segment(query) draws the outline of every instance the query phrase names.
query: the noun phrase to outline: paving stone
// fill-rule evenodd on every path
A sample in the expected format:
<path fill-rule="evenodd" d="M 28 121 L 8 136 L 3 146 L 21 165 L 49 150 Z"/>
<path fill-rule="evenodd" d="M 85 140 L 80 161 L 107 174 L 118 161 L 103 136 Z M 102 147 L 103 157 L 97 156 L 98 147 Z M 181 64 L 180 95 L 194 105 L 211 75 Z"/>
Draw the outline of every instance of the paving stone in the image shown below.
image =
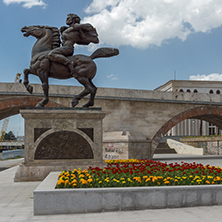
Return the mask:
<path fill-rule="evenodd" d="M 196 222 L 221 222 L 222 214 L 222 206 L 193 207 L 181 208 L 159 209 L 151 210 L 129 211 L 121 211 L 101 213 L 76 214 L 66 215 L 37 216 L 33 216 L 33 206 L 32 191 L 38 186 L 39 182 L 34 182 L 14 183 L 14 177 L 17 167 L 14 167 L 0 172 L 0 187 L 1 185 L 0 194 L 0 222 L 18 222 L 22 221 L 33 222 L 40 222 L 44 221 L 49 222 L 64 221 L 71 222 L 101 222 L 99 221 L 111 222 L 115 221 L 122 222 L 160 222 L 164 221 L 177 222 L 185 222 L 189 221 Z M 204 201 L 210 201 L 210 197 L 206 194 L 203 198 Z M 192 203 L 193 199 L 190 197 L 189 201 Z M 207 162 L 212 162 L 215 160 L 211 159 Z M 221 199 L 219 194 L 216 198 Z M 109 206 L 113 207 L 112 201 Z M 7 204 L 3 203 L 4 200 Z M 195 160 L 191 161 L 195 163 Z M 118 201 L 118 197 L 116 197 Z"/>

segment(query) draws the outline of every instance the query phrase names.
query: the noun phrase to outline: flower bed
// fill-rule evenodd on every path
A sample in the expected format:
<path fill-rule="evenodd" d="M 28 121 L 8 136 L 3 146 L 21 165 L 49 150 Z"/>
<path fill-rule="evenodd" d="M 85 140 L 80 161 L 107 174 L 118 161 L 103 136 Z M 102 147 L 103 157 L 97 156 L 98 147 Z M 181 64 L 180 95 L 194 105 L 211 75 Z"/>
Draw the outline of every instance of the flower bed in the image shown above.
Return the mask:
<path fill-rule="evenodd" d="M 176 163 L 172 164 L 163 163 L 158 161 L 148 160 L 140 160 L 132 159 L 130 160 L 106 160 L 107 166 L 103 169 L 97 167 L 93 168 L 90 166 L 88 170 L 74 169 L 72 172 L 71 170 L 60 173 L 56 186 L 56 188 L 88 188 L 111 187 L 127 187 L 150 186 L 166 186 L 189 185 L 218 184 L 222 184 L 222 168 L 213 166 L 198 164 L 194 162 L 192 163 L 182 163 L 180 164 Z"/>

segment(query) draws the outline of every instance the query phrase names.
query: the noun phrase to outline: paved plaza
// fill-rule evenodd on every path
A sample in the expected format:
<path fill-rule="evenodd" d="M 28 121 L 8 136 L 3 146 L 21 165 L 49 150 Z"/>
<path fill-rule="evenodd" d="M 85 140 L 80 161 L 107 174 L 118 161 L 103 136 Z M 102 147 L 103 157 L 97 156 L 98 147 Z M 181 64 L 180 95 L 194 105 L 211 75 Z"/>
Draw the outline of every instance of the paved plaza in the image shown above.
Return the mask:
<path fill-rule="evenodd" d="M 222 222 L 222 206 L 198 207 L 187 208 L 161 209 L 134 211 L 126 211 L 97 213 L 81 214 L 61 215 L 39 216 L 33 216 L 33 191 L 41 182 L 14 182 L 14 176 L 18 167 L 17 164 L 21 163 L 22 159 L 16 160 L 10 160 L 0 161 L 0 168 L 9 168 L 0 172 L 0 222 L 10 222 L 17 221 L 15 222 L 31 221 L 35 222 L 40 221 L 54 222 L 58 221 L 81 222 L 109 222 L 113 221 L 120 222 L 158 222 L 162 221 L 171 222 L 205 222 L 203 221 L 212 222 Z M 216 156 L 204 156 L 200 157 L 196 156 L 189 156 L 173 154 L 169 155 L 159 155 L 154 156 L 155 159 L 164 162 L 196 162 L 218 166 L 222 166 L 222 157 Z"/>

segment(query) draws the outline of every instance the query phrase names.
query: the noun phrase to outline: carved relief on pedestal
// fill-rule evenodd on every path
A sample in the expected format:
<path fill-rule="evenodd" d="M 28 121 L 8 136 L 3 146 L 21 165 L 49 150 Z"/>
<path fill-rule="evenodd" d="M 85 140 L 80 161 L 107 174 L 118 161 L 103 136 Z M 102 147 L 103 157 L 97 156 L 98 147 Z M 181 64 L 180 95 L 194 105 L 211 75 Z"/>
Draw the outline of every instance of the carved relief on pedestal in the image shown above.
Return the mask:
<path fill-rule="evenodd" d="M 93 159 L 93 154 L 92 149 L 90 145 L 87 141 L 87 140 L 77 133 L 76 132 L 66 131 L 58 131 L 50 134 L 43 138 L 36 149 L 34 159 Z"/>

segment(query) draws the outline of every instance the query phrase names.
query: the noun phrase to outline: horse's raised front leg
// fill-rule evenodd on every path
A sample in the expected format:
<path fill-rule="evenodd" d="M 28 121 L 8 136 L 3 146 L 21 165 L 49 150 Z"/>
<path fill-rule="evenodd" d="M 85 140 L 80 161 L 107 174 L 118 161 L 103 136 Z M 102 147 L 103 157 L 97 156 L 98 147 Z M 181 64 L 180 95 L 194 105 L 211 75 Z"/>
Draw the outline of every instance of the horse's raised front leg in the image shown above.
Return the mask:
<path fill-rule="evenodd" d="M 82 76 L 76 78 L 85 88 L 81 93 L 75 96 L 74 97 L 72 101 L 72 107 L 74 107 L 79 103 L 79 99 L 80 100 L 87 95 L 91 93 L 92 93 L 93 89 L 94 90 L 91 85 L 88 79 L 84 77 L 80 77 Z M 86 107 L 90 107 L 88 106 L 83 106 Z"/>
<path fill-rule="evenodd" d="M 31 94 L 33 93 L 33 88 L 30 84 L 29 86 L 28 75 L 32 73 L 30 72 L 31 70 L 27 68 L 25 69 L 24 69 L 23 73 L 24 71 L 24 79 L 23 83 L 25 86 L 28 92 Z"/>
<path fill-rule="evenodd" d="M 40 73 L 39 71 L 39 77 L 42 83 L 42 88 L 44 93 L 44 97 L 42 101 L 41 101 L 35 106 L 38 107 L 43 107 L 47 104 L 49 100 L 48 95 L 49 88 L 48 81 L 48 73 L 46 72 L 41 71 Z"/>

